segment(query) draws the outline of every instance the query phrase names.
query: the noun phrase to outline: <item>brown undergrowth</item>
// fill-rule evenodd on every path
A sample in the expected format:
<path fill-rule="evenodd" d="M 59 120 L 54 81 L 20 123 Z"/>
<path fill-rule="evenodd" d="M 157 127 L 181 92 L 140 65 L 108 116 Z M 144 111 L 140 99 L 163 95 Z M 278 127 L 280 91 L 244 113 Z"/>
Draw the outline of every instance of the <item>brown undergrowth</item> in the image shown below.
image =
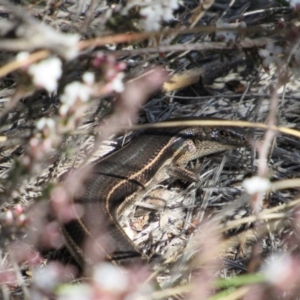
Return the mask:
<path fill-rule="evenodd" d="M 1 187 L 0 244 L 1 255 L 0 266 L 1 299 L 75 299 L 178 299 L 299 299 L 299 231 L 300 133 L 299 74 L 300 58 L 299 35 L 299 5 L 294 1 L 216 1 L 96 1 L 0 1 L 0 183 Z M 181 181 L 162 183 L 145 195 L 137 206 L 128 207 L 119 222 L 143 252 L 159 254 L 163 259 L 148 266 L 133 266 L 125 270 L 100 258 L 90 270 L 81 270 L 69 261 L 52 260 L 64 244 L 60 224 L 74 219 L 73 206 L 67 193 L 79 188 L 86 174 L 71 173 L 129 142 L 148 124 L 183 116 L 201 116 L 208 121 L 189 124 L 197 126 L 226 125 L 212 118 L 226 119 L 227 125 L 243 127 L 247 134 L 250 146 L 191 162 L 188 167 L 199 171 L 200 181 L 192 184 Z M 92 243 L 86 247 L 92 253 Z M 66 179 L 62 185 L 61 175 Z"/>

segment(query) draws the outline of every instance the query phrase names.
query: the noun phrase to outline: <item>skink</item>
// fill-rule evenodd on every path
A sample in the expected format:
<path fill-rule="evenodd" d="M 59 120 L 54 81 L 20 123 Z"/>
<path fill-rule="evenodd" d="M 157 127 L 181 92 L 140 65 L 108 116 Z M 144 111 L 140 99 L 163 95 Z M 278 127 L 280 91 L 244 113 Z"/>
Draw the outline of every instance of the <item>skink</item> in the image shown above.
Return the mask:
<path fill-rule="evenodd" d="M 197 177 L 193 172 L 185 169 L 188 162 L 207 155 L 247 145 L 246 137 L 241 129 L 226 127 L 180 127 L 165 129 L 148 129 L 121 149 L 93 164 L 88 176 L 84 179 L 82 195 L 74 196 L 72 200 L 75 204 L 81 204 L 84 213 L 69 223 L 62 226 L 62 230 L 68 250 L 79 265 L 83 268 L 85 264 L 92 264 L 93 260 L 87 253 L 91 252 L 85 249 L 86 241 L 92 241 L 93 253 L 97 252 L 107 259 L 124 264 L 132 262 L 135 257 L 146 261 L 150 258 L 139 252 L 118 222 L 118 215 L 129 202 L 136 201 L 137 197 L 129 197 L 134 194 L 138 195 L 150 186 L 171 176 L 189 181 L 196 181 Z M 99 241 L 99 234 L 105 232 L 111 236 L 113 243 Z"/>

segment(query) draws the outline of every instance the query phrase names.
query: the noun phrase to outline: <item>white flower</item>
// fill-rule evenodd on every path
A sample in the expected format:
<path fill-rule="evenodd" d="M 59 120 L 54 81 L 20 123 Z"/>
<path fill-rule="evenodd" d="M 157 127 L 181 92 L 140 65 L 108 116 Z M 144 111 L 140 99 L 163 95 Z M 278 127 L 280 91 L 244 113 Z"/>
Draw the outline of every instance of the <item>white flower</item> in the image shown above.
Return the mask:
<path fill-rule="evenodd" d="M 122 80 L 124 77 L 124 73 L 120 72 L 121 73 L 118 73 L 115 77 L 110 83 L 112 90 L 113 90 L 118 93 L 120 93 L 124 91 L 124 85 Z"/>
<path fill-rule="evenodd" d="M 86 84 L 91 85 L 94 83 L 95 79 L 95 74 L 91 72 L 85 72 L 82 77 L 83 80 Z"/>
<path fill-rule="evenodd" d="M 25 52 L 20 52 L 16 55 L 16 59 L 17 61 L 21 61 L 25 60 L 29 57 L 29 53 L 24 51 Z"/>
<path fill-rule="evenodd" d="M 62 73 L 62 68 L 61 70 L 62 65 L 61 60 L 55 57 L 53 57 L 44 60 L 38 63 L 31 65 L 28 69 L 28 73 L 32 76 L 32 80 L 34 84 L 38 87 L 44 88 L 49 92 L 54 92 L 57 88 L 57 82 L 59 78 L 60 78 Z"/>
<path fill-rule="evenodd" d="M 107 263 L 102 263 L 96 267 L 94 271 L 93 278 L 96 284 L 106 290 L 118 293 L 121 293 L 125 291 L 128 287 L 128 280 L 126 274 L 123 272 L 118 268 L 111 264 Z"/>
<path fill-rule="evenodd" d="M 262 268 L 263 273 L 269 282 L 274 285 L 278 288 L 282 290 L 290 290 L 295 287 L 296 287 L 297 283 L 297 279 L 299 275 L 299 265 L 297 261 L 290 254 L 286 253 L 278 253 L 270 256 L 267 262 L 265 262 Z"/>
<path fill-rule="evenodd" d="M 82 300 L 93 299 L 93 291 L 91 286 L 83 283 L 78 285 L 73 284 L 73 285 L 70 284 L 61 286 L 57 291 L 58 296 L 57 300 Z"/>
<path fill-rule="evenodd" d="M 83 102 L 87 102 L 89 99 L 91 91 L 91 88 L 79 82 L 75 81 L 67 85 L 64 90 L 64 94 L 60 97 L 61 103 L 67 104 L 70 106 L 74 105 L 75 103 L 78 98 Z"/>
<path fill-rule="evenodd" d="M 139 6 L 143 6 L 140 10 L 140 15 L 144 17 L 145 18 L 143 21 L 145 28 L 147 31 L 158 30 L 160 29 L 160 24 L 161 20 L 168 21 L 174 18 L 173 14 L 173 10 L 178 9 L 179 5 L 177 0 L 167 0 L 163 1 L 159 0 L 160 1 L 145 1 L 144 7 L 142 2 Z"/>
<path fill-rule="evenodd" d="M 141 9 L 140 12 L 141 15 L 145 17 L 144 23 L 146 30 L 150 31 L 155 30 L 153 31 L 158 30 L 160 29 L 160 25 L 159 23 L 161 19 L 162 15 L 159 5 L 152 5 L 154 6 L 149 6 Z"/>
<path fill-rule="evenodd" d="M 231 41 L 235 41 L 236 39 L 236 32 L 230 31 L 220 31 L 216 32 L 216 39 L 219 40 L 226 42 L 224 43 L 229 43 Z"/>
<path fill-rule="evenodd" d="M 41 130 L 45 128 L 46 127 L 47 127 L 52 131 L 53 131 L 55 127 L 55 123 L 53 119 L 49 118 L 44 118 L 46 117 L 39 119 L 36 124 L 36 128 L 39 130 Z"/>
<path fill-rule="evenodd" d="M 268 191 L 271 187 L 271 184 L 269 180 L 265 178 L 260 177 L 256 177 L 258 176 L 247 179 L 245 179 L 243 183 L 243 186 L 246 190 L 248 194 L 252 195 L 259 192 L 264 192 Z"/>
<path fill-rule="evenodd" d="M 279 46 L 277 46 L 273 43 L 269 42 L 271 43 L 268 43 L 265 49 L 261 49 L 258 51 L 260 56 L 263 58 L 263 65 L 268 68 L 271 63 L 276 63 L 278 64 L 282 62 L 282 61 L 279 55 L 283 53 L 283 49 Z"/>
<path fill-rule="evenodd" d="M 69 84 L 65 87 L 63 95 L 61 96 L 60 100 L 62 104 L 59 110 L 61 115 L 66 115 L 66 114 L 73 105 L 75 105 L 76 101 L 78 100 L 82 102 L 87 102 L 89 99 L 92 92 L 92 88 L 87 85 L 81 83 L 81 82 L 76 81 Z"/>
<path fill-rule="evenodd" d="M 53 290 L 55 286 L 59 283 L 59 278 L 58 271 L 55 265 L 48 265 L 48 266 L 41 268 L 35 270 L 34 273 L 33 280 L 36 286 L 41 289 L 49 292 Z"/>

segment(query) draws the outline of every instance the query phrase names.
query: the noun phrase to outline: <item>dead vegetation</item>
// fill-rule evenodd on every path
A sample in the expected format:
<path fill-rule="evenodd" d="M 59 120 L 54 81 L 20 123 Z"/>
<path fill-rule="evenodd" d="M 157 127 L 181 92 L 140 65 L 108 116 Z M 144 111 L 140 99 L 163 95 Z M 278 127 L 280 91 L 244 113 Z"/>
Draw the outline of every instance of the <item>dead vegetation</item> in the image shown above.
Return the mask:
<path fill-rule="evenodd" d="M 112 299 L 178 299 L 299 299 L 299 234 L 300 132 L 299 71 L 300 65 L 299 4 L 296 0 L 230 1 L 169 0 L 165 1 L 69 1 L 59 0 L 37 1 L 0 1 L 0 178 L 1 189 L 0 242 L 1 256 L 0 267 L 1 299 L 75 299 Z M 169 118 L 183 116 L 215 117 L 230 120 L 233 125 L 247 128 L 249 147 L 202 159 L 189 166 L 200 171 L 200 183 L 189 185 L 183 182 L 161 185 L 145 196 L 140 206 L 128 208 L 120 221 L 140 249 L 163 256 L 164 262 L 152 262 L 152 269 L 134 266 L 124 271 L 100 259 L 93 270 L 84 270 L 79 280 L 76 266 L 51 260 L 63 245 L 59 224 L 74 218 L 66 191 L 80 185 L 80 179 L 73 178 L 64 188 L 57 179 L 68 170 L 81 167 L 130 141 L 137 134 L 132 125 L 158 122 Z M 50 206 L 55 216 L 49 217 Z"/>

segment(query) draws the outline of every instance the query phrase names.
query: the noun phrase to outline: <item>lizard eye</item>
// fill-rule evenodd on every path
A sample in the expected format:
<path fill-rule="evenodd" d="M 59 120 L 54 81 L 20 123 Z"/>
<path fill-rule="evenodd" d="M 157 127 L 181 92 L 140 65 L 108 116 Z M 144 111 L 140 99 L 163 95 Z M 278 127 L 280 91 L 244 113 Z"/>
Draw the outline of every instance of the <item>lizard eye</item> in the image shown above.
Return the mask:
<path fill-rule="evenodd" d="M 218 133 L 219 137 L 225 138 L 228 139 L 232 138 L 236 140 L 242 140 L 246 141 L 246 140 L 245 136 L 241 133 L 240 133 L 237 131 L 231 131 L 230 129 L 226 130 L 224 129 L 220 129 Z"/>
<path fill-rule="evenodd" d="M 220 130 L 216 130 L 214 134 L 215 137 L 223 138 L 227 138 L 231 136 L 230 132 L 226 130 L 222 129 L 218 129 Z"/>
<path fill-rule="evenodd" d="M 231 135 L 230 134 L 228 131 L 224 130 L 219 130 L 219 135 L 223 137 L 227 137 Z"/>
<path fill-rule="evenodd" d="M 237 130 L 231 130 L 230 128 L 226 129 L 228 128 L 224 129 L 215 129 L 213 132 L 211 136 L 213 140 L 218 140 L 222 143 L 230 144 L 234 143 L 235 144 L 246 144 L 247 142 L 245 135 Z"/>

